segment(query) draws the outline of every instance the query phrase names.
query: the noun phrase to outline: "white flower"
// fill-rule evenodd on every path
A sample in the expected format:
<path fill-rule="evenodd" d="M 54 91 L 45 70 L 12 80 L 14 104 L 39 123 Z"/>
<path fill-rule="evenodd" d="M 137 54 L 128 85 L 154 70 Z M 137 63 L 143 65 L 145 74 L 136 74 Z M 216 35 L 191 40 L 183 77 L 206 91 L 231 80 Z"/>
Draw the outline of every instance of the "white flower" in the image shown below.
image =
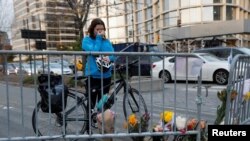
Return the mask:
<path fill-rule="evenodd" d="M 180 130 L 184 129 L 186 124 L 187 120 L 185 117 L 177 116 L 176 119 L 176 126 L 178 130 Z"/>

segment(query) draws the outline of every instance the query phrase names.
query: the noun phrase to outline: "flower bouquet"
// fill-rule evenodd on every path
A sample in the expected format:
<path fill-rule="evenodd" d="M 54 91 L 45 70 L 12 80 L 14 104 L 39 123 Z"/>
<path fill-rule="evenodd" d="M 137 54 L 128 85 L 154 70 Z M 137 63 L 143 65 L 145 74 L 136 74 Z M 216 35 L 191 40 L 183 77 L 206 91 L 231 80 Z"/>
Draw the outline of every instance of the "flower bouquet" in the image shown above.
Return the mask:
<path fill-rule="evenodd" d="M 167 111 L 162 112 L 160 115 L 160 120 L 158 124 L 154 126 L 153 131 L 154 132 L 160 132 L 167 131 L 171 131 L 173 126 L 173 122 L 172 120 L 174 116 L 174 112 L 166 110 Z M 153 141 L 159 141 L 164 140 L 164 137 L 160 136 L 153 136 L 152 139 L 153 137 Z"/>
<path fill-rule="evenodd" d="M 227 99 L 227 89 L 223 89 L 222 91 L 217 92 L 217 96 L 222 103 L 222 104 L 217 107 L 217 116 L 215 120 L 214 124 L 217 125 L 222 123 L 225 116 L 226 105 Z M 237 92 L 234 90 L 231 91 L 230 99 L 231 103 L 237 96 Z"/>
<path fill-rule="evenodd" d="M 207 141 L 206 122 L 205 120 L 198 121 L 196 118 L 191 118 L 187 119 L 186 117 L 178 116 L 174 115 L 176 114 L 172 111 L 170 111 L 166 110 L 160 114 L 160 120 L 158 124 L 153 128 L 153 132 L 161 132 L 176 131 L 173 129 L 175 129 L 181 133 L 180 135 L 174 135 L 174 140 L 197 141 L 196 140 L 196 135 L 191 135 L 185 134 L 187 130 L 188 131 L 193 130 L 197 130 L 198 125 L 200 125 L 201 137 L 201 141 Z M 154 136 L 152 137 L 153 141 L 163 141 L 168 140 L 168 137 L 170 136 Z"/>
<path fill-rule="evenodd" d="M 102 134 L 102 128 L 104 131 L 104 133 L 114 133 L 114 128 L 115 116 L 115 112 L 109 109 L 108 108 L 105 112 L 104 110 L 104 113 L 101 113 L 97 114 L 97 126 L 100 134 Z M 103 141 L 113 141 L 113 139 L 111 138 L 104 138 Z M 103 126 L 105 127 L 102 127 Z"/>
<path fill-rule="evenodd" d="M 199 121 L 195 118 L 189 118 L 187 121 L 186 118 L 181 118 L 183 117 L 178 118 L 177 116 L 176 121 L 176 126 L 178 130 L 179 131 L 183 133 L 184 134 L 179 135 L 175 137 L 176 140 L 191 141 L 196 141 L 197 139 L 197 135 L 191 135 L 193 134 L 188 135 L 184 133 L 187 131 L 193 130 L 197 130 L 198 128 L 199 125 L 200 127 L 200 134 L 201 132 L 200 136 L 200 138 L 201 136 L 200 141 L 205 141 L 209 140 L 207 138 L 207 133 L 206 129 L 207 123 L 205 120 L 201 120 Z M 179 126 L 177 125 L 180 124 Z M 185 120 L 185 124 L 184 122 Z"/>
<path fill-rule="evenodd" d="M 144 113 L 140 118 L 135 114 L 133 114 L 129 115 L 128 120 L 125 125 L 125 128 L 127 128 L 130 134 L 131 133 L 137 133 L 144 132 L 148 131 L 148 122 L 150 118 L 149 113 Z M 135 141 L 143 141 L 144 139 L 144 137 L 132 137 L 132 140 Z"/>

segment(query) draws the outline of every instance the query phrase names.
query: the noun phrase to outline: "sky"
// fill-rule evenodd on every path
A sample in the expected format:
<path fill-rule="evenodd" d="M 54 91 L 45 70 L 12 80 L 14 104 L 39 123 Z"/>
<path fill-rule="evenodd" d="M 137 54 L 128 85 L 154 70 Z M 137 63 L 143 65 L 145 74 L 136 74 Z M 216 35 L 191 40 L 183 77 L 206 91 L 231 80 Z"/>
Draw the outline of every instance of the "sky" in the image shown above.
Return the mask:
<path fill-rule="evenodd" d="M 9 37 L 7 38 L 11 38 L 11 27 L 14 17 L 14 11 L 13 4 L 13 0 L 0 0 L 0 30 L 3 31 L 7 32 Z"/>

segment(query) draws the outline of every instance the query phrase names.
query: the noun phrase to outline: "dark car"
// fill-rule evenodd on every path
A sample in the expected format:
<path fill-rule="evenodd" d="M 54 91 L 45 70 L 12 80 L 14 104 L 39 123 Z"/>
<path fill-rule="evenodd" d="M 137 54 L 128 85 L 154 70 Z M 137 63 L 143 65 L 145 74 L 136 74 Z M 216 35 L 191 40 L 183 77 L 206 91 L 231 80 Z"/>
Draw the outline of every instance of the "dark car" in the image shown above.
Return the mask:
<path fill-rule="evenodd" d="M 119 56 L 121 57 L 118 57 L 116 61 L 115 60 L 116 65 L 126 65 L 126 63 L 129 64 L 134 61 L 137 60 L 139 61 L 136 63 L 128 69 L 129 71 L 129 75 L 132 76 L 151 76 L 151 69 L 152 63 L 163 59 L 159 56 L 128 56 L 129 57 L 123 56 Z M 139 67 L 140 65 L 140 69 Z M 127 58 L 129 59 L 126 59 Z"/>
<path fill-rule="evenodd" d="M 212 47 L 210 48 L 204 48 L 192 51 L 195 53 L 210 53 L 216 56 L 225 60 L 227 60 L 231 53 L 232 50 L 232 55 L 233 57 L 237 55 L 238 54 L 250 55 L 250 48 L 244 47 Z"/>

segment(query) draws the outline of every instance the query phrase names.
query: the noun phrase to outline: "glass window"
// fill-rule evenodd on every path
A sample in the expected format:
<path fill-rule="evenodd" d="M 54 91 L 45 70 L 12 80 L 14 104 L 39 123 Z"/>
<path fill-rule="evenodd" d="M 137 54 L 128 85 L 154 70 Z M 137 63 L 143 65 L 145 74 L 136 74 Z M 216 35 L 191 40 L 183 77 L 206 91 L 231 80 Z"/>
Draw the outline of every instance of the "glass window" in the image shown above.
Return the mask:
<path fill-rule="evenodd" d="M 123 16 L 119 16 L 115 17 L 110 17 L 109 20 L 109 26 L 112 27 L 123 26 L 125 22 L 124 23 L 124 19 Z"/>
<path fill-rule="evenodd" d="M 170 12 L 169 15 L 169 20 L 168 18 L 169 22 L 169 25 L 174 26 L 178 25 L 177 24 L 177 14 L 178 16 L 177 12 Z M 176 17 L 176 18 L 175 19 L 175 17 Z"/>
<path fill-rule="evenodd" d="M 138 24 L 137 25 L 137 32 L 140 33 L 140 31 L 145 30 L 145 28 L 142 23 Z"/>
<path fill-rule="evenodd" d="M 160 16 L 157 17 L 155 23 L 156 21 L 156 28 L 157 30 L 160 26 Z"/>
<path fill-rule="evenodd" d="M 176 0 L 169 0 L 169 8 L 173 9 L 177 9 L 178 5 L 178 1 Z"/>
<path fill-rule="evenodd" d="M 126 17 L 127 23 L 128 25 L 132 25 L 132 14 L 128 14 Z"/>
<path fill-rule="evenodd" d="M 168 14 L 164 14 L 163 17 L 164 17 L 163 22 L 164 26 L 169 26 L 169 14 L 167 13 Z"/>
<path fill-rule="evenodd" d="M 190 6 L 190 1 L 185 0 L 181 0 L 181 7 L 186 7 Z"/>
<path fill-rule="evenodd" d="M 140 42 L 145 42 L 145 40 L 144 36 L 140 36 L 138 37 Z"/>
<path fill-rule="evenodd" d="M 190 22 L 200 22 L 201 20 L 201 8 L 191 8 L 190 11 Z"/>
<path fill-rule="evenodd" d="M 132 11 L 132 6 L 130 2 L 126 2 L 125 6 L 127 10 Z M 128 11 L 128 13 L 129 13 L 129 12 Z"/>
<path fill-rule="evenodd" d="M 181 22 L 183 23 L 187 23 L 200 22 L 201 20 L 201 16 L 202 18 L 201 13 L 201 9 L 200 7 L 198 8 L 194 8 L 186 9 L 181 11 L 182 15 L 181 13 Z"/>
<path fill-rule="evenodd" d="M 152 0 L 146 0 L 146 4 L 148 5 L 152 4 Z M 165 0 L 163 1 L 168 1 L 166 0 Z"/>
<path fill-rule="evenodd" d="M 213 7 L 212 6 L 210 7 L 203 7 L 202 10 L 202 15 L 203 13 L 202 17 L 202 21 L 213 21 Z"/>
<path fill-rule="evenodd" d="M 135 2 L 136 8 L 136 10 L 141 10 L 143 8 L 144 4 L 143 0 L 137 0 L 136 4 Z"/>
<path fill-rule="evenodd" d="M 234 12 L 233 13 L 234 10 L 232 6 L 227 6 L 226 9 L 226 20 L 232 20 L 234 16 L 233 14 Z"/>
<path fill-rule="evenodd" d="M 214 20 L 221 20 L 221 7 L 219 6 L 214 6 L 214 13 L 213 11 Z"/>
<path fill-rule="evenodd" d="M 176 26 L 177 22 L 177 18 L 178 20 L 177 16 L 177 12 L 169 12 L 168 14 L 164 14 L 164 26 L 168 26 L 173 25 L 171 26 Z"/>
<path fill-rule="evenodd" d="M 148 21 L 146 24 L 146 32 L 151 32 L 152 28 L 153 28 L 152 21 Z"/>
<path fill-rule="evenodd" d="M 137 22 L 142 22 L 143 20 L 142 11 L 138 11 L 136 14 L 137 20 Z"/>
<path fill-rule="evenodd" d="M 163 9 L 164 11 L 168 11 L 169 9 L 169 0 L 163 0 Z"/>
<path fill-rule="evenodd" d="M 152 8 L 153 7 L 149 8 L 146 10 L 146 20 L 150 19 L 152 16 Z"/>
<path fill-rule="evenodd" d="M 202 0 L 202 3 L 203 5 L 208 4 L 213 4 L 213 0 Z"/>
<path fill-rule="evenodd" d="M 227 3 L 232 3 L 232 0 L 226 0 Z"/>
<path fill-rule="evenodd" d="M 189 5 L 192 6 L 201 5 L 201 0 L 189 0 Z M 186 0 L 184 0 L 184 1 L 185 1 Z"/>
<path fill-rule="evenodd" d="M 221 3 L 221 0 L 214 0 L 214 3 Z"/>
<path fill-rule="evenodd" d="M 109 32 L 113 34 L 109 34 L 111 39 L 112 37 L 113 39 L 117 38 L 121 38 L 125 37 L 125 32 L 124 28 L 111 28 L 113 29 L 109 29 Z"/>

